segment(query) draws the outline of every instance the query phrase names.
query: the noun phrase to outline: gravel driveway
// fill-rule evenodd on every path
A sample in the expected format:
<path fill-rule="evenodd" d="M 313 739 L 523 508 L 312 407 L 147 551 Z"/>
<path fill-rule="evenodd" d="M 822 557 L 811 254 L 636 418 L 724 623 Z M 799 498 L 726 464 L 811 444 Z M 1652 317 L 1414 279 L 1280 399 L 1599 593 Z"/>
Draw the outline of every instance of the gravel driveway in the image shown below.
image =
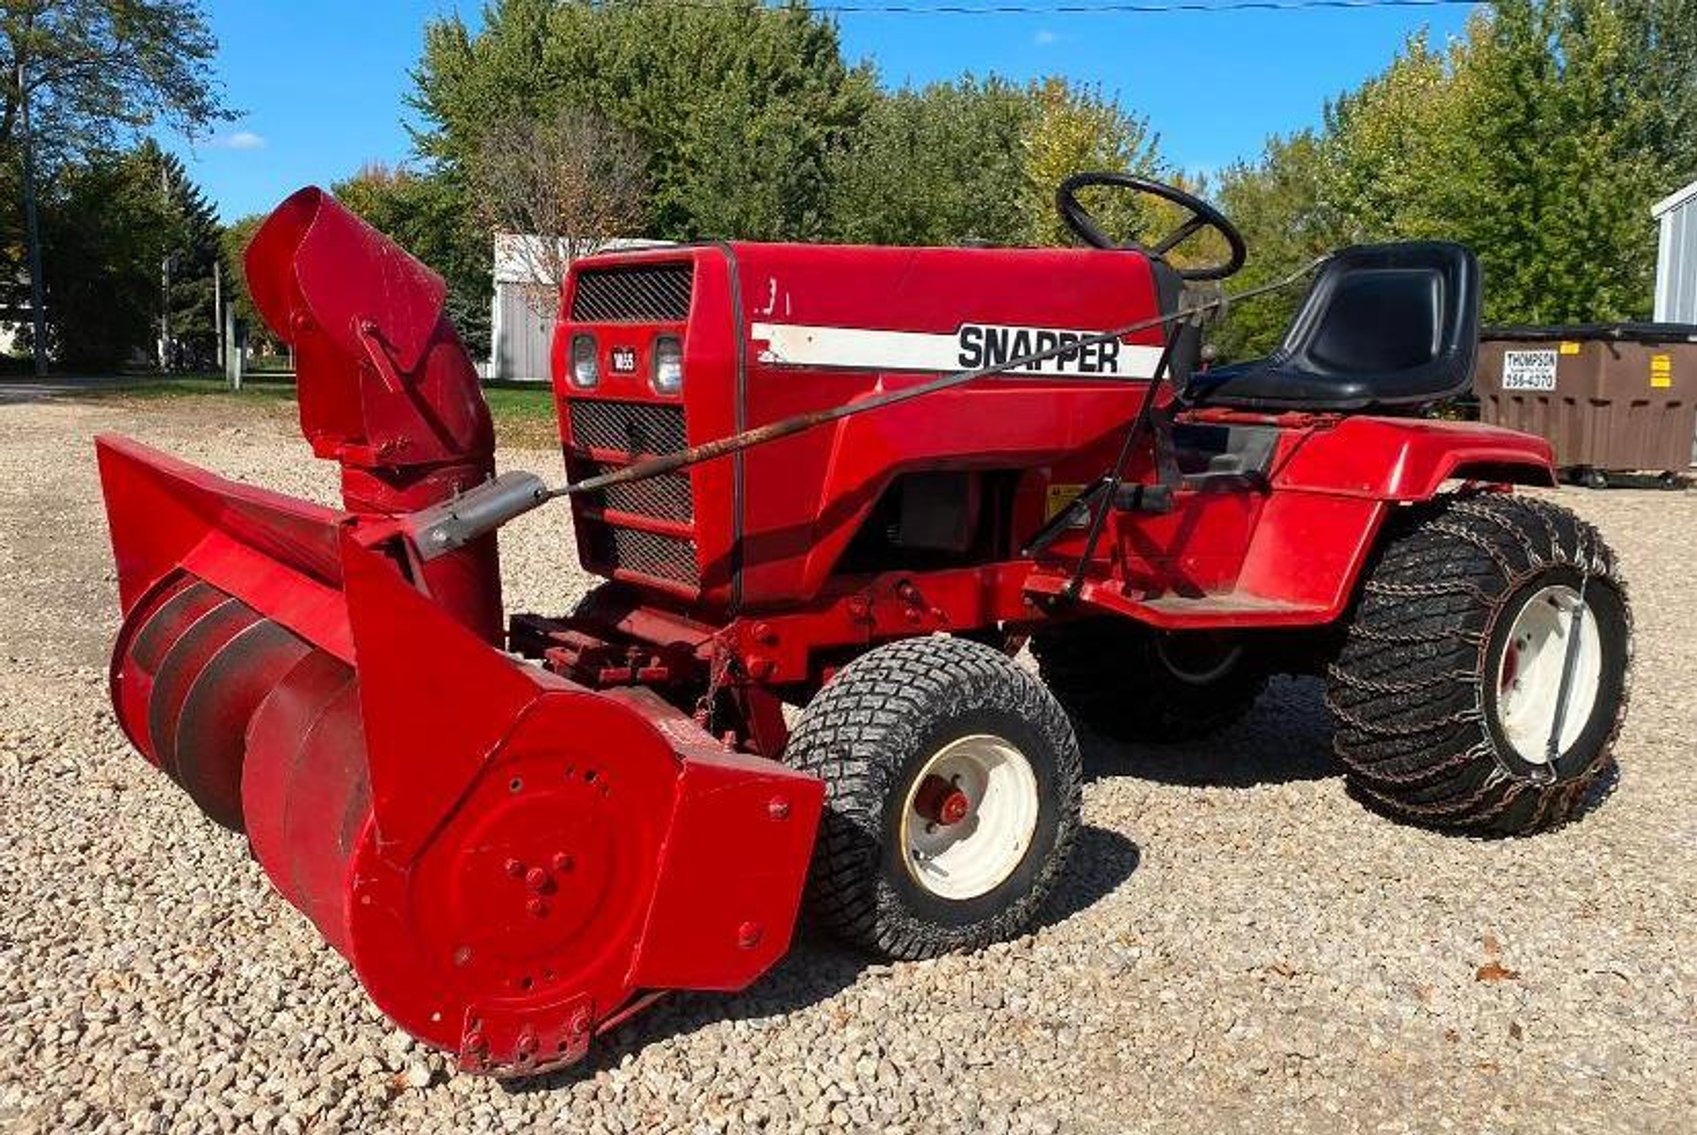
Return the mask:
<path fill-rule="evenodd" d="M 286 406 L 235 408 L 223 398 L 0 405 L 0 1003 L 0 1129 L 419 1130 L 745 1131 L 828 1127 L 896 1131 L 1691 1131 L 1697 1099 L 1697 493 L 1562 491 L 1621 552 L 1636 603 L 1638 663 L 1617 791 L 1581 824 L 1529 840 L 1486 844 L 1399 827 L 1364 810 L 1344 792 L 1315 682 L 1282 680 L 1246 723 L 1207 743 L 1177 750 L 1125 749 L 1087 736 L 1086 830 L 1059 900 L 1038 932 L 980 955 L 884 966 L 806 938 L 776 972 L 743 996 L 678 995 L 624 1027 L 579 1068 L 518 1088 L 458 1074 L 387 1025 L 304 918 L 275 896 L 240 839 L 203 820 L 179 791 L 126 749 L 104 697 L 105 650 L 118 618 L 89 435 L 115 427 L 239 478 L 327 499 L 334 470 L 309 458 Z M 563 508 L 517 522 L 503 546 L 510 607 L 560 610 L 582 589 Z M 558 474 L 552 454 L 512 453 L 506 463 Z"/>

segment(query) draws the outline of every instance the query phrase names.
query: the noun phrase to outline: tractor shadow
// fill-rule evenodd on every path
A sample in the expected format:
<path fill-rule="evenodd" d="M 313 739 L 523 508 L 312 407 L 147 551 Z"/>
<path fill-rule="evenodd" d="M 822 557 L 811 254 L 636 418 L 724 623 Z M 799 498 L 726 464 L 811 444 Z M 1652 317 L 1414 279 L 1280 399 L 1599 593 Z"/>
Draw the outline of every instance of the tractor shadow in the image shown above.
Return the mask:
<path fill-rule="evenodd" d="M 1240 788 L 1333 778 L 1344 771 L 1332 753 L 1333 727 L 1323 701 L 1323 683 L 1317 678 L 1277 677 L 1247 715 L 1232 726 L 1201 739 L 1170 743 L 1138 743 L 1112 740 L 1081 726 L 1078 730 L 1087 782 L 1128 776 L 1172 786 Z"/>
<path fill-rule="evenodd" d="M 621 1063 L 628 1056 L 670 1038 L 686 1036 L 717 1023 L 776 1019 L 819 1005 L 863 980 L 912 963 L 891 963 L 835 942 L 823 930 L 809 925 L 804 914 L 791 950 L 775 967 L 742 993 L 731 995 L 689 992 L 673 993 L 593 1043 L 587 1057 L 576 1065 L 535 1076 L 500 1081 L 506 1093 L 518 1095 L 567 1089 Z M 1055 925 L 1091 907 L 1129 879 L 1141 863 L 1140 847 L 1121 833 L 1087 824 L 1079 828 L 1067 867 L 1043 909 L 1035 930 Z"/>

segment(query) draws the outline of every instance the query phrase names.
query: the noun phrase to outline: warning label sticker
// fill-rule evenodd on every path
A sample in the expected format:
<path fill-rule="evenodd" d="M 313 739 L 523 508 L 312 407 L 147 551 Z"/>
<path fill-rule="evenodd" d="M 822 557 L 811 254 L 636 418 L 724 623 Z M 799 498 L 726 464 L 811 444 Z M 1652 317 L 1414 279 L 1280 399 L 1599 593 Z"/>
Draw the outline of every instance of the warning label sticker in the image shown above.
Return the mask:
<path fill-rule="evenodd" d="M 1555 349 L 1537 350 L 1506 351 L 1504 356 L 1502 388 L 1509 391 L 1553 391 L 1556 387 L 1558 353 Z"/>
<path fill-rule="evenodd" d="M 1672 360 L 1670 355 L 1664 354 L 1656 354 L 1651 357 L 1651 365 L 1650 384 L 1652 388 L 1670 388 L 1672 384 Z"/>

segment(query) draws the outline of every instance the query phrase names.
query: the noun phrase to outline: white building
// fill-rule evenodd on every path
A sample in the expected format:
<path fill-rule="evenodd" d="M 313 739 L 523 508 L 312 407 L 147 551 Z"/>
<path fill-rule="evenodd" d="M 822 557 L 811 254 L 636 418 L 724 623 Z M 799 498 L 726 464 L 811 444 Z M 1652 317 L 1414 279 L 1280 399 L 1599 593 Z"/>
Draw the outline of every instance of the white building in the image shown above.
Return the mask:
<path fill-rule="evenodd" d="M 1659 322 L 1697 324 L 1697 182 L 1693 182 L 1654 205 L 1651 211 L 1660 228 L 1654 312 L 1654 319 Z"/>
<path fill-rule="evenodd" d="M 551 341 L 557 314 L 557 301 L 551 286 L 537 282 L 548 278 L 545 238 L 533 235 L 497 233 L 494 238 L 494 287 L 492 303 L 491 351 L 484 375 L 485 379 L 547 382 L 550 378 Z M 618 239 L 606 243 L 601 250 L 655 247 L 671 242 L 637 239 Z"/>

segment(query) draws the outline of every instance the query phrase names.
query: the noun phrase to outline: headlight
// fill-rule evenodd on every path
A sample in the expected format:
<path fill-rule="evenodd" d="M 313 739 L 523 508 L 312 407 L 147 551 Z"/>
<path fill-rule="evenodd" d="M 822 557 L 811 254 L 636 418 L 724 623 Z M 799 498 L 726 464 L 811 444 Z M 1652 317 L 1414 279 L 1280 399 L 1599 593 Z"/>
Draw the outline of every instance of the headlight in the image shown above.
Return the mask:
<path fill-rule="evenodd" d="M 586 334 L 574 335 L 571 345 L 570 380 L 573 386 L 586 389 L 597 385 L 599 377 L 599 369 L 596 345 L 594 336 Z"/>
<path fill-rule="evenodd" d="M 682 349 L 680 340 L 674 336 L 661 336 L 654 341 L 652 353 L 652 386 L 657 393 L 671 395 L 680 393 L 683 383 Z"/>

